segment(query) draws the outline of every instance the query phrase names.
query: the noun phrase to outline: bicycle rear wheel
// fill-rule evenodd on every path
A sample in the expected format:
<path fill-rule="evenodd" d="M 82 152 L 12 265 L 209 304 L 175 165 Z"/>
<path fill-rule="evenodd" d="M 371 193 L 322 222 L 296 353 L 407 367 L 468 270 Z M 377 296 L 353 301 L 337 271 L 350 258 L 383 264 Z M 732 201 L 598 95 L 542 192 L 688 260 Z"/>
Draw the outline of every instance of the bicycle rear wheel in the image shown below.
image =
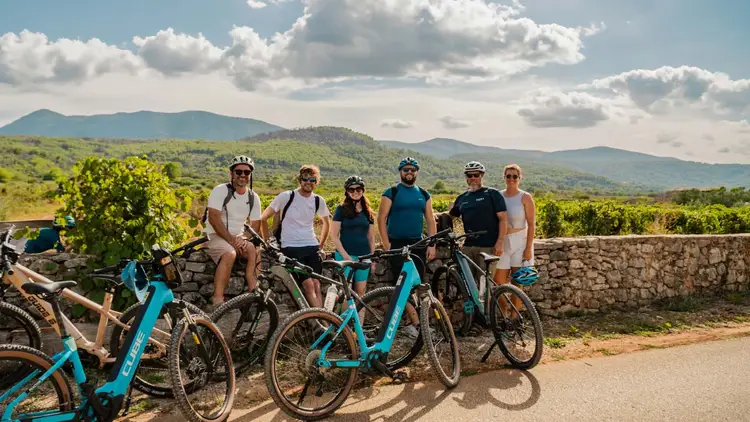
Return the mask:
<path fill-rule="evenodd" d="M 11 344 L 25 346 L 40 350 L 42 346 L 41 331 L 38 325 L 30 314 L 19 307 L 6 302 L 0 302 L 0 344 Z M 4 388 L 28 374 L 29 372 L 20 365 L 14 370 L 10 366 L 10 362 L 6 368 L 2 369 L 7 372 L 0 378 L 0 389 Z"/>
<path fill-rule="evenodd" d="M 520 369 L 530 369 L 537 365 L 543 353 L 543 331 L 539 316 L 533 303 L 527 295 L 519 288 L 510 284 L 505 284 L 493 287 L 492 300 L 490 311 L 491 327 L 497 343 L 501 351 L 513 367 Z M 502 313 L 497 309 L 502 307 Z M 534 348 L 530 353 L 528 348 Z M 518 298 L 513 300 L 512 296 Z"/>
<path fill-rule="evenodd" d="M 459 385 L 461 369 L 459 347 L 450 319 L 442 305 L 437 299 L 429 296 L 422 300 L 420 315 L 421 330 L 425 340 L 425 345 L 433 371 L 439 380 L 449 389 Z"/>
<path fill-rule="evenodd" d="M 11 375 L 6 372 L 6 368 L 23 368 L 26 375 L 20 378 L 13 379 L 0 389 L 0 412 L 4 412 L 12 402 L 18 398 L 21 393 L 28 392 L 27 396 L 16 406 L 10 416 L 10 420 L 23 419 L 32 414 L 43 412 L 68 411 L 73 409 L 75 396 L 69 382 L 62 369 L 57 370 L 48 378 L 44 382 L 40 382 L 41 376 L 54 365 L 54 361 L 47 355 L 36 349 L 20 345 L 0 345 L 0 377 L 7 380 Z M 33 390 L 29 389 L 34 386 Z M 4 397 L 7 393 L 8 397 Z"/>
<path fill-rule="evenodd" d="M 174 327 L 168 353 L 169 371 L 175 398 L 182 413 L 190 422 L 218 422 L 227 420 L 232 410 L 235 397 L 235 375 L 232 365 L 231 353 L 218 327 L 206 318 L 196 317 L 194 325 L 188 324 L 186 318 L 181 318 Z"/>
<path fill-rule="evenodd" d="M 364 319 L 361 323 L 363 331 L 366 336 L 366 343 L 370 346 L 375 343 L 384 318 L 396 288 L 392 286 L 386 286 L 369 291 L 361 297 L 362 303 L 357 302 L 358 311 L 364 310 Z M 415 338 L 404 330 L 410 321 L 407 315 L 402 315 L 387 359 L 386 366 L 393 371 L 408 365 L 419 353 L 423 346 L 423 338 L 420 330 Z M 416 309 L 419 305 L 409 296 L 409 303 Z"/>
<path fill-rule="evenodd" d="M 233 367 L 237 375 L 244 372 L 257 362 L 261 361 L 271 337 L 278 324 L 278 309 L 274 301 L 270 299 L 264 302 L 263 297 L 250 293 L 246 293 L 235 297 L 221 305 L 211 316 L 211 320 L 219 327 L 232 352 Z"/>

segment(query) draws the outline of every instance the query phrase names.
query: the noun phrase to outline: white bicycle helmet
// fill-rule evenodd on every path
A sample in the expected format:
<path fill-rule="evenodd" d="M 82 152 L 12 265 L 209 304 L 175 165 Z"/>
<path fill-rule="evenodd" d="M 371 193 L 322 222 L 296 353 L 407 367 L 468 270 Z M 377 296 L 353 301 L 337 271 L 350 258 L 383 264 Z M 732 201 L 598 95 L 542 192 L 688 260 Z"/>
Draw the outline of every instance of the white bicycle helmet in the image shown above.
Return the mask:
<path fill-rule="evenodd" d="M 230 166 L 230 170 L 233 170 L 235 166 L 241 164 L 245 164 L 250 166 L 251 170 L 254 170 L 254 161 L 249 157 L 242 155 L 238 155 L 240 156 L 235 156 L 232 160 Z"/>
<path fill-rule="evenodd" d="M 473 171 L 478 171 L 482 173 L 486 172 L 485 166 L 479 162 L 477 161 L 471 161 L 465 165 L 464 169 L 464 173 L 467 173 Z"/>

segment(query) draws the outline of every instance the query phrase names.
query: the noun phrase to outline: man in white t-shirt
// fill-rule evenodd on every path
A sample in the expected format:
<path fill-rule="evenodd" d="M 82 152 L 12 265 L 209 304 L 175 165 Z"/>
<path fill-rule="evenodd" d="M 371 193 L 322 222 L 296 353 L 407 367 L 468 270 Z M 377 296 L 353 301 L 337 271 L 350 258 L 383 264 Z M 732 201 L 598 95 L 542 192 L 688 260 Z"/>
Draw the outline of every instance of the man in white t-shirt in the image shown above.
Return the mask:
<path fill-rule="evenodd" d="M 293 258 L 310 267 L 319 275 L 322 271 L 322 261 L 323 247 L 327 239 L 330 225 L 330 212 L 324 199 L 312 192 L 320 181 L 320 172 L 318 167 L 313 165 L 305 165 L 300 168 L 298 179 L 300 187 L 293 191 L 286 191 L 279 194 L 264 211 L 261 217 L 263 227 L 267 232 L 267 221 L 271 216 L 276 215 L 275 222 L 280 221 L 280 226 L 274 230 L 274 236 L 279 243 L 283 255 Z M 323 303 L 319 280 L 301 275 L 293 274 L 302 289 L 311 307 L 322 307 Z M 316 236 L 314 230 L 315 214 L 321 217 L 323 225 L 320 241 Z"/>
<path fill-rule="evenodd" d="M 242 155 L 233 158 L 230 167 L 231 183 L 227 183 L 216 186 L 209 195 L 207 208 L 208 216 L 204 231 L 210 239 L 205 245 L 206 252 L 217 265 L 214 277 L 214 291 L 212 301 L 210 305 L 211 311 L 224 302 L 224 292 L 229 280 L 234 262 L 238 256 L 243 257 L 247 260 L 245 277 L 250 291 L 254 290 L 256 283 L 256 251 L 254 245 L 243 236 L 245 222 L 250 218 L 250 225 L 256 232 L 260 229 L 261 203 L 259 195 L 247 187 L 255 167 L 252 159 Z"/>

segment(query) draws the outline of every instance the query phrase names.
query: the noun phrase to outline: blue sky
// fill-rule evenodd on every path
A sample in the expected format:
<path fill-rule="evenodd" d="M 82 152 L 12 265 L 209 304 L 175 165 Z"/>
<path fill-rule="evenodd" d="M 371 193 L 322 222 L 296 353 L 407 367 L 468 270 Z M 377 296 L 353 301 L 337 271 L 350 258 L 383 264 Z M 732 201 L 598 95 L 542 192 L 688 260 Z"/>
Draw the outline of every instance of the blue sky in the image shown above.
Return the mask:
<path fill-rule="evenodd" d="M 13 102 L 0 105 L 0 125 L 38 108 L 49 108 L 67 114 L 89 114 L 146 109 L 173 111 L 188 108 L 263 119 L 289 127 L 313 124 L 338 124 L 381 138 L 418 141 L 434 137 L 451 137 L 481 144 L 544 149 L 577 148 L 602 144 L 688 159 L 750 162 L 750 135 L 746 133 L 750 99 L 750 59 L 748 54 L 750 2 L 681 0 L 635 1 L 593 0 L 525 0 L 519 14 L 493 18 L 515 43 L 512 47 L 486 38 L 494 33 L 472 34 L 479 25 L 460 21 L 467 9 L 488 20 L 490 6 L 483 0 L 459 0 L 450 8 L 432 0 L 432 17 L 455 12 L 457 17 L 431 27 L 407 13 L 412 0 L 403 0 L 404 15 L 373 0 L 267 0 L 264 8 L 251 8 L 244 0 L 176 0 L 112 2 L 72 0 L 1 2 L 0 6 L 0 92 Z M 71 47 L 61 39 L 88 41 L 94 37 L 112 48 L 106 51 L 88 46 Z M 31 37 L 20 37 L 23 31 L 46 36 L 45 47 L 55 54 L 42 54 Z M 684 94 L 689 84 L 698 84 L 700 100 Z M 292 27 L 308 7 L 307 26 Z M 134 93 L 152 94 L 161 91 L 160 100 L 146 99 Z M 275 34 L 290 31 L 281 43 L 269 39 Z M 597 28 L 586 34 L 572 30 L 593 25 Z M 559 51 L 550 52 L 541 45 L 551 41 Z M 447 114 L 463 124 L 445 124 Z M 360 20 L 365 9 L 376 18 Z M 139 46 L 133 42 L 134 36 L 146 40 Z M 420 35 L 411 37 L 410 27 Z"/>

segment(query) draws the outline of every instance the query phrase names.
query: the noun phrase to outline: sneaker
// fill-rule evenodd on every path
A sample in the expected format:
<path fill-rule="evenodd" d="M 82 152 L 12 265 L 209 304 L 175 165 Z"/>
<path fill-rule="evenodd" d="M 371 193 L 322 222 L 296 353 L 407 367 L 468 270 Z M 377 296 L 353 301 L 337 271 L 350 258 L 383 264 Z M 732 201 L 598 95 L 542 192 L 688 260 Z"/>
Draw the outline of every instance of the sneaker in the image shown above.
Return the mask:
<path fill-rule="evenodd" d="M 414 339 L 418 337 L 419 335 L 419 330 L 415 325 L 411 324 L 407 326 L 401 331 L 408 337 Z"/>

